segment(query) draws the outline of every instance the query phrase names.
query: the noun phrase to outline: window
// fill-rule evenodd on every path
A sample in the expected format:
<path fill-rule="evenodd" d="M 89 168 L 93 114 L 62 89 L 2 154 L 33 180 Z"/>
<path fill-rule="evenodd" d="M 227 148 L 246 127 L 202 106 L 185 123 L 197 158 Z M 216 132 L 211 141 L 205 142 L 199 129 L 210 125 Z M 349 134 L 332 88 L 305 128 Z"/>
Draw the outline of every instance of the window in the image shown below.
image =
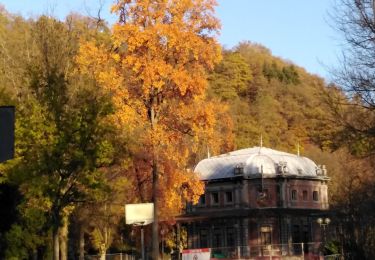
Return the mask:
<path fill-rule="evenodd" d="M 293 225 L 292 228 L 292 243 L 294 243 L 293 247 L 293 251 L 297 254 L 300 254 L 302 252 L 301 247 L 298 243 L 304 242 L 301 239 L 301 230 L 299 225 Z"/>
<path fill-rule="evenodd" d="M 220 247 L 222 246 L 221 242 L 222 244 L 222 237 L 221 230 L 219 229 L 215 229 L 213 235 L 213 239 L 212 243 L 214 248 Z"/>
<path fill-rule="evenodd" d="M 292 242 L 295 243 L 301 243 L 302 241 L 301 242 L 300 230 L 300 226 L 298 225 L 293 225 L 292 228 Z"/>
<path fill-rule="evenodd" d="M 211 195 L 211 203 L 214 204 L 219 204 L 219 193 L 217 192 L 212 192 Z"/>
<path fill-rule="evenodd" d="M 208 246 L 208 233 L 207 229 L 201 229 L 200 232 L 200 244 L 201 248 L 207 248 Z"/>
<path fill-rule="evenodd" d="M 202 194 L 199 199 L 199 205 L 205 205 L 206 203 L 206 198 L 205 194 Z"/>
<path fill-rule="evenodd" d="M 230 247 L 235 246 L 235 233 L 234 228 L 227 228 L 227 242 L 226 246 Z"/>
<path fill-rule="evenodd" d="M 303 199 L 304 201 L 308 200 L 308 193 L 305 189 L 303 192 Z"/>
<path fill-rule="evenodd" d="M 234 175 L 243 175 L 244 171 L 244 165 L 242 164 L 237 165 L 234 169 Z"/>
<path fill-rule="evenodd" d="M 303 243 L 307 244 L 308 243 L 311 241 L 310 238 L 310 230 L 309 225 L 304 225 L 303 228 L 303 235 L 302 239 Z M 304 252 L 307 253 L 309 252 L 309 246 L 305 246 L 304 248 Z"/>
<path fill-rule="evenodd" d="M 310 230 L 309 225 L 304 225 L 303 228 L 303 241 L 304 243 L 308 243 L 310 240 Z M 308 248 L 307 246 L 306 248 Z"/>
<path fill-rule="evenodd" d="M 226 191 L 225 194 L 225 202 L 228 203 L 232 203 L 233 201 L 233 192 L 231 191 Z"/>
<path fill-rule="evenodd" d="M 315 201 L 319 201 L 319 195 L 318 191 L 313 191 L 313 200 Z"/>
<path fill-rule="evenodd" d="M 268 199 L 269 198 L 268 189 L 262 189 L 264 190 L 259 190 L 258 192 L 257 199 L 260 200 Z"/>
<path fill-rule="evenodd" d="M 291 195 L 291 199 L 293 200 L 297 200 L 297 190 L 292 190 Z"/>
<path fill-rule="evenodd" d="M 261 245 L 270 245 L 272 242 L 271 230 L 272 230 L 270 226 L 262 226 L 260 231 L 262 232 L 260 232 L 261 238 Z"/>

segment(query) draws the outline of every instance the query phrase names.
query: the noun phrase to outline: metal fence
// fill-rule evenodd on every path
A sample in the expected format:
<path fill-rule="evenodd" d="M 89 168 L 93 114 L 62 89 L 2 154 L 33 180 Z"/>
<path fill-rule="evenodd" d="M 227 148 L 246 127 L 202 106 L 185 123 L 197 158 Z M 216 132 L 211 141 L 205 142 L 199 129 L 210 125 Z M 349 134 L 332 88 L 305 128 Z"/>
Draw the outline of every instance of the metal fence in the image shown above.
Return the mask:
<path fill-rule="evenodd" d="M 301 243 L 281 244 L 277 244 L 254 246 L 224 247 L 211 248 L 211 260 L 230 259 L 238 259 L 261 260 L 301 260 L 299 259 L 308 260 L 343 260 L 342 256 L 338 254 L 324 256 L 320 253 L 322 244 L 319 242 L 314 243 Z M 107 254 L 105 260 L 135 260 L 142 259 L 140 255 L 135 253 L 131 254 L 119 253 L 114 254 Z M 85 260 L 100 260 L 100 255 L 86 255 Z M 165 255 L 163 259 L 178 259 L 177 256 L 173 257 L 170 255 Z"/>
<path fill-rule="evenodd" d="M 272 260 L 281 259 L 302 259 L 313 260 L 324 259 L 324 257 L 320 254 L 321 250 L 321 243 L 292 243 L 290 244 L 275 244 L 255 246 L 224 247 L 211 248 L 211 258 L 214 259 L 274 259 Z"/>
<path fill-rule="evenodd" d="M 138 255 L 134 254 L 116 253 L 112 253 L 114 254 L 106 254 L 105 260 L 137 260 L 141 258 Z M 85 255 L 85 260 L 100 260 L 101 258 L 101 256 L 99 255 Z"/>
<path fill-rule="evenodd" d="M 326 255 L 324 256 L 324 260 L 340 260 L 344 259 L 342 255 L 340 254 L 335 254 L 331 255 Z"/>

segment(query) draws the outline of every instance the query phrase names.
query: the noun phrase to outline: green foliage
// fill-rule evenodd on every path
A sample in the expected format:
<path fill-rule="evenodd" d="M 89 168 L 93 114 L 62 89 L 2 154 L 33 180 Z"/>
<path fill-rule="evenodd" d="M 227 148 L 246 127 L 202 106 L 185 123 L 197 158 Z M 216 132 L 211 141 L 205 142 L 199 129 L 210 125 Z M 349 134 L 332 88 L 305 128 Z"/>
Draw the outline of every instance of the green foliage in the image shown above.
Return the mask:
<path fill-rule="evenodd" d="M 23 242 L 24 239 L 26 234 L 25 233 L 21 226 L 15 224 L 7 234 L 6 238 L 9 245 L 6 252 L 5 257 L 8 259 L 27 259 L 28 257 L 28 252 L 27 248 L 24 247 Z"/>
<path fill-rule="evenodd" d="M 264 63 L 263 68 L 263 72 L 264 76 L 268 79 L 269 83 L 272 79 L 276 79 L 279 81 L 283 83 L 289 84 L 293 84 L 295 85 L 300 83 L 299 77 L 298 73 L 293 65 L 286 66 L 282 67 L 282 69 L 278 68 L 278 67 L 275 62 L 272 62 L 272 64 Z"/>
<path fill-rule="evenodd" d="M 326 243 L 325 248 L 326 255 L 335 254 L 339 254 L 341 253 L 340 246 L 340 242 L 335 240 L 331 240 Z"/>
<path fill-rule="evenodd" d="M 252 80 L 252 76 L 250 68 L 243 58 L 239 53 L 232 52 L 228 52 L 223 54 L 224 58 L 223 61 L 215 67 L 214 73 L 210 76 L 211 80 L 211 89 L 214 93 L 213 94 L 220 97 L 223 101 L 234 99 L 240 96 L 246 96 L 249 84 Z"/>
<path fill-rule="evenodd" d="M 327 112 L 328 108 L 324 98 L 325 85 L 322 79 L 307 73 L 301 68 L 275 57 L 264 47 L 247 42 L 242 42 L 232 50 L 224 52 L 223 61 L 219 64 L 210 78 L 210 88 L 209 93 L 212 98 L 216 98 L 229 104 L 234 123 L 235 141 L 237 148 L 242 148 L 260 145 L 260 137 L 263 136 L 263 144 L 273 148 L 287 150 L 296 152 L 297 143 L 303 144 L 313 142 L 322 147 L 327 145 L 326 141 L 330 138 L 335 129 L 326 126 L 333 125 L 330 121 L 332 116 Z"/>
<path fill-rule="evenodd" d="M 28 259 L 28 255 L 32 254 L 34 252 L 38 249 L 42 249 L 44 256 L 48 255 L 49 249 L 46 245 L 50 244 L 48 242 L 49 236 L 45 226 L 46 222 L 46 217 L 45 212 L 34 208 L 28 208 L 26 203 L 24 201 L 19 207 L 22 218 L 20 222 L 12 225 L 9 231 L 5 234 L 6 242 L 7 248 L 6 246 L 5 255 L 6 259 L 11 259 L 12 257 L 16 259 Z"/>
<path fill-rule="evenodd" d="M 112 163 L 117 150 L 113 144 L 114 138 L 111 125 L 105 119 L 114 111 L 108 97 L 102 95 L 97 89 L 95 81 L 76 73 L 74 60 L 80 37 L 92 37 L 96 34 L 102 42 L 108 33 L 102 25 L 99 33 L 91 19 L 79 19 L 79 17 L 70 17 L 65 23 L 43 16 L 35 20 L 26 21 L 21 18 L 2 13 L 0 17 L 0 40 L 2 40 L 0 51 L 4 58 L 0 62 L 0 82 L 4 83 L 0 89 L 0 104 L 16 104 L 16 158 L 1 166 L 1 180 L 16 186 L 22 194 L 22 199 L 18 207 L 19 217 L 3 237 L 6 241 L 6 254 L 8 258 L 15 257 L 24 260 L 36 250 L 47 252 L 45 246 L 51 243 L 51 230 L 58 230 L 64 217 L 71 213 L 75 204 L 87 200 L 95 201 L 107 188 L 104 172 L 99 169 Z"/>

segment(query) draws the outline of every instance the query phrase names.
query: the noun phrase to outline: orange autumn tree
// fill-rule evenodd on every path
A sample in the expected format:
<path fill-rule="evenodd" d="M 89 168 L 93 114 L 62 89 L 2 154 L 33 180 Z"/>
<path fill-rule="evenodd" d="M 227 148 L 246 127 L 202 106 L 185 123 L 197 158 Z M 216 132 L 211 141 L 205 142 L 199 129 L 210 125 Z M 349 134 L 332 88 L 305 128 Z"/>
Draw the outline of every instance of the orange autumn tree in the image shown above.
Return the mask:
<path fill-rule="evenodd" d="M 202 140 L 211 147 L 217 146 L 213 139 L 218 107 L 204 99 L 207 86 L 206 75 L 221 58 L 221 49 L 216 39 L 219 28 L 219 22 L 214 15 L 215 0 L 118 0 L 113 6 L 112 11 L 119 15 L 119 21 L 113 26 L 112 39 L 112 46 L 98 45 L 92 42 L 82 44 L 80 54 L 76 61 L 81 65 L 82 72 L 92 73 L 103 88 L 111 93 L 118 112 L 115 121 L 120 127 L 126 127 L 139 142 L 138 153 L 145 157 L 141 160 L 152 177 L 152 197 L 155 207 L 155 221 L 153 225 L 153 259 L 158 259 L 158 218 L 161 213 L 173 214 L 182 207 L 182 201 L 186 199 L 196 201 L 204 189 L 194 174 L 188 171 L 187 167 L 190 154 L 196 151 Z M 158 204 L 163 200 L 163 205 Z"/>

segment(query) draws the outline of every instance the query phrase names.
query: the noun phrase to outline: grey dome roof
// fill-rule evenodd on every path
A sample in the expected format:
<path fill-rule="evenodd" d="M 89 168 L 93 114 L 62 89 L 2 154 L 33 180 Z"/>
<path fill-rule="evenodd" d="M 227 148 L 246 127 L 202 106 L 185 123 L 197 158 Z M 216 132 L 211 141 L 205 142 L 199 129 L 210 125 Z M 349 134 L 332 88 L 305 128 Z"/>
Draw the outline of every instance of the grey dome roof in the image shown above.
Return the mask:
<path fill-rule="evenodd" d="M 312 177 L 317 176 L 317 171 L 319 168 L 313 161 L 305 157 L 300 156 L 263 147 L 254 147 L 252 148 L 242 149 L 225 154 L 205 159 L 199 162 L 195 168 L 194 172 L 198 173 L 201 180 L 209 180 L 235 177 L 235 168 L 241 168 L 242 174 L 246 177 L 250 177 L 262 174 L 265 176 L 270 176 L 278 174 L 283 170 L 283 175 L 293 175 L 308 176 Z"/>

